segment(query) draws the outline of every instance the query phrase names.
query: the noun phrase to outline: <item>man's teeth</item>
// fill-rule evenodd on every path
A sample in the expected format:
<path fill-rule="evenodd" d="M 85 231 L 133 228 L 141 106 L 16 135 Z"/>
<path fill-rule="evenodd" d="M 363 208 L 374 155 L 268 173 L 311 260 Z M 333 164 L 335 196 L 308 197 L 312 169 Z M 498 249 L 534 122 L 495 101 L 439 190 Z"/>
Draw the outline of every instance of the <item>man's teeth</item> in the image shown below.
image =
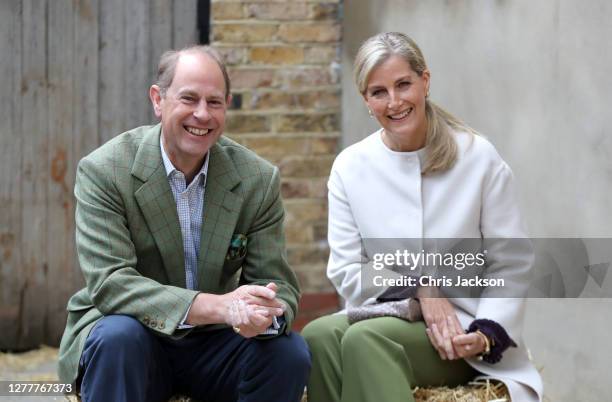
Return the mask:
<path fill-rule="evenodd" d="M 200 129 L 192 127 L 188 127 L 186 128 L 188 132 L 194 135 L 201 136 L 203 136 L 209 132 L 209 129 Z"/>
<path fill-rule="evenodd" d="M 394 115 L 393 115 L 388 116 L 392 119 L 397 120 L 401 119 L 407 116 L 412 110 L 412 108 L 409 109 L 402 113 Z"/>

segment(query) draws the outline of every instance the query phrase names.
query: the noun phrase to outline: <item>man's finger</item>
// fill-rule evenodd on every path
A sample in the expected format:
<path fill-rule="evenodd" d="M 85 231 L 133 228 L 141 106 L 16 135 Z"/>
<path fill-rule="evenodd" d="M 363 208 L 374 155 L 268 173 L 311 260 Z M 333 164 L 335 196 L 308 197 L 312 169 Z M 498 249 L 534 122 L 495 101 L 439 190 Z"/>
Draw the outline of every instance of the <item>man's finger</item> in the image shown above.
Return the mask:
<path fill-rule="evenodd" d="M 248 294 L 252 296 L 259 297 L 267 299 L 272 300 L 276 297 L 276 292 L 268 287 L 256 285 L 249 285 L 246 290 Z"/>
<path fill-rule="evenodd" d="M 279 291 L 278 290 L 278 285 L 276 283 L 272 282 L 268 283 L 265 287 L 275 292 Z"/>
<path fill-rule="evenodd" d="M 258 305 L 267 307 L 271 307 L 280 308 L 282 309 L 283 305 L 279 300 L 280 299 L 269 299 L 261 297 L 252 296 L 248 296 L 243 300 L 249 304 L 254 305 Z"/>
<path fill-rule="evenodd" d="M 248 324 L 250 322 L 249 317 L 248 308 L 247 304 L 244 301 L 240 300 L 236 303 L 238 303 L 238 311 L 240 315 L 240 320 L 242 325 Z"/>
<path fill-rule="evenodd" d="M 237 314 L 236 305 L 235 301 L 231 301 L 233 302 L 230 302 L 228 308 L 229 324 L 232 326 L 238 326 L 239 324 L 239 317 Z"/>
<path fill-rule="evenodd" d="M 270 325 L 272 321 L 269 317 L 262 314 L 261 313 L 260 315 L 258 310 L 252 310 L 249 315 L 250 322 L 258 331 L 259 332 L 264 330 Z"/>

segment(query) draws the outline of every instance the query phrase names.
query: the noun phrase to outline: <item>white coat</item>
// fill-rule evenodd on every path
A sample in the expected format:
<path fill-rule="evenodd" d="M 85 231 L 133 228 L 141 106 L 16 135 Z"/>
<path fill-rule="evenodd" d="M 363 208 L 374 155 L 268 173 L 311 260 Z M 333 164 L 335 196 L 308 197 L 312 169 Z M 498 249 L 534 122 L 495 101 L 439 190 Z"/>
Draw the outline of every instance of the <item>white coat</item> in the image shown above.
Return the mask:
<path fill-rule="evenodd" d="M 443 173 L 422 175 L 421 169 L 425 155 L 424 149 L 414 152 L 394 152 L 384 144 L 379 130 L 361 141 L 348 147 L 339 154 L 333 165 L 328 184 L 329 194 L 329 217 L 328 238 L 331 251 L 327 271 L 328 276 L 349 307 L 371 303 L 383 289 L 362 285 L 361 270 L 362 259 L 371 257 L 362 254 L 362 238 L 526 238 L 514 191 L 512 172 L 491 144 L 482 137 L 464 133 L 454 133 L 458 148 L 458 160 L 451 169 Z M 525 305 L 524 298 L 455 298 L 450 300 L 456 308 L 458 318 L 465 329 L 475 318 L 488 318 L 502 325 L 519 347 L 506 349 L 500 362 L 491 364 L 475 359 L 467 359 L 468 363 L 485 376 L 503 381 L 507 385 L 513 401 L 522 402 L 541 401 L 543 393 L 541 377 L 529 359 L 522 337 L 522 328 Z M 528 282 L 533 260 L 533 253 L 509 256 L 502 248 L 488 254 L 487 269 L 502 273 L 518 282 Z"/>

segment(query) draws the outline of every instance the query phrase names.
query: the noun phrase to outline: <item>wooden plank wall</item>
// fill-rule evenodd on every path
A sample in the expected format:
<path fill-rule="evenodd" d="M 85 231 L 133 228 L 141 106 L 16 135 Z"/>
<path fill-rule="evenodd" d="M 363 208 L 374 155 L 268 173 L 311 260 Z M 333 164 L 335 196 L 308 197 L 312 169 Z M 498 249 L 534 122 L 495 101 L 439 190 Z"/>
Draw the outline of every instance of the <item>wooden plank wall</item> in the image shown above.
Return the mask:
<path fill-rule="evenodd" d="M 158 57 L 165 50 L 197 42 L 196 0 L 14 0 L 0 2 L 0 194 L 0 349 L 21 350 L 44 344 L 58 345 L 65 325 L 67 300 L 74 291 L 84 285 L 76 260 L 74 242 L 74 198 L 72 193 L 76 166 L 80 158 L 122 131 L 154 122 L 147 91 L 154 78 Z"/>

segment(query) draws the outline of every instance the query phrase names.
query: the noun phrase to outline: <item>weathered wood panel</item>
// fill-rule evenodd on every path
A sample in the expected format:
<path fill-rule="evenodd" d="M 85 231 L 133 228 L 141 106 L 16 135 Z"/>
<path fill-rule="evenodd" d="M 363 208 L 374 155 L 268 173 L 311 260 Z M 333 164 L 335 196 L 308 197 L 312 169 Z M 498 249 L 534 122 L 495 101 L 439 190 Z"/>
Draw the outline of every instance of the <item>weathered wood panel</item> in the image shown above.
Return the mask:
<path fill-rule="evenodd" d="M 151 30 L 150 41 L 148 48 L 150 53 L 149 57 L 152 62 L 149 65 L 149 77 L 155 77 L 157 73 L 158 60 L 165 50 L 173 48 L 173 5 L 171 0 L 151 0 L 151 26 L 155 28 Z M 149 108 L 149 120 L 154 121 L 155 117 L 152 108 Z"/>
<path fill-rule="evenodd" d="M 83 285 L 83 279 L 77 264 L 74 242 L 74 177 L 78 161 L 102 143 L 133 126 L 154 123 L 148 98 L 148 89 L 155 76 L 157 60 L 163 51 L 195 42 L 198 37 L 196 22 L 196 0 L 24 0 L 0 1 L 0 103 L 0 209 L 0 349 L 26 349 L 44 343 L 57 345 L 64 329 L 66 303 L 71 294 Z"/>
<path fill-rule="evenodd" d="M 175 1 L 173 9 L 173 47 L 178 49 L 192 44 L 197 43 L 198 37 L 197 20 L 196 16 L 197 12 L 197 0 L 184 0 L 180 1 Z"/>
<path fill-rule="evenodd" d="M 125 106 L 127 110 L 126 123 L 130 128 L 149 123 L 148 114 L 151 107 L 147 91 L 142 91 L 141 88 L 147 88 L 152 84 L 152 79 L 149 75 L 149 66 L 156 62 L 149 59 L 150 54 L 149 49 L 151 27 L 150 22 L 150 9 L 149 0 L 132 0 L 125 3 L 125 10 L 130 22 L 126 24 L 125 57 L 126 69 L 129 69 L 129 81 L 125 82 L 124 89 L 124 96 Z"/>
<path fill-rule="evenodd" d="M 0 2 L 0 53 L 2 57 L 0 64 L 0 95 L 0 149 L 2 153 L 0 161 L 0 199 L 0 339 L 6 339 L 8 345 L 16 345 L 21 305 L 21 296 L 20 285 L 23 274 L 20 248 L 22 233 L 21 172 L 21 158 L 23 138 L 21 134 L 21 57 L 15 57 L 21 53 L 21 25 L 22 5 L 18 2 Z"/>
<path fill-rule="evenodd" d="M 62 305 L 71 289 L 69 281 L 52 279 L 67 278 L 75 275 L 68 268 L 74 265 L 73 253 L 74 207 L 72 193 L 73 181 L 71 177 L 75 167 L 73 156 L 73 133 L 75 102 L 74 96 L 73 63 L 65 61 L 72 60 L 75 38 L 73 0 L 54 0 L 55 5 L 48 10 L 47 52 L 48 96 L 48 133 L 47 162 L 48 166 L 47 189 L 47 238 L 46 283 L 53 282 L 55 286 L 47 290 L 46 317 L 63 317 Z M 61 334 L 65 322 L 60 319 L 49 319 L 45 331 L 50 334 Z"/>
<path fill-rule="evenodd" d="M 22 34 L 22 98 L 21 129 L 19 134 L 23 139 L 20 175 L 22 183 L 22 230 L 21 243 L 22 263 L 19 283 L 21 294 L 21 308 L 18 322 L 17 347 L 26 347 L 25 342 L 40 343 L 44 341 L 45 329 L 44 325 L 48 291 L 53 289 L 46 284 L 48 271 L 47 254 L 47 228 L 48 224 L 47 211 L 48 150 L 49 146 L 48 123 L 48 80 L 46 68 L 46 32 L 49 3 L 44 0 L 24 0 L 21 24 Z"/>
<path fill-rule="evenodd" d="M 124 6 L 126 2 L 122 0 L 104 0 L 100 2 L 99 29 L 100 33 L 99 62 L 99 75 L 100 79 L 99 94 L 99 134 L 101 142 L 105 142 L 117 134 L 128 129 L 126 118 L 126 107 L 124 97 L 124 90 L 126 78 L 125 59 L 126 36 L 125 35 L 127 19 Z"/>

